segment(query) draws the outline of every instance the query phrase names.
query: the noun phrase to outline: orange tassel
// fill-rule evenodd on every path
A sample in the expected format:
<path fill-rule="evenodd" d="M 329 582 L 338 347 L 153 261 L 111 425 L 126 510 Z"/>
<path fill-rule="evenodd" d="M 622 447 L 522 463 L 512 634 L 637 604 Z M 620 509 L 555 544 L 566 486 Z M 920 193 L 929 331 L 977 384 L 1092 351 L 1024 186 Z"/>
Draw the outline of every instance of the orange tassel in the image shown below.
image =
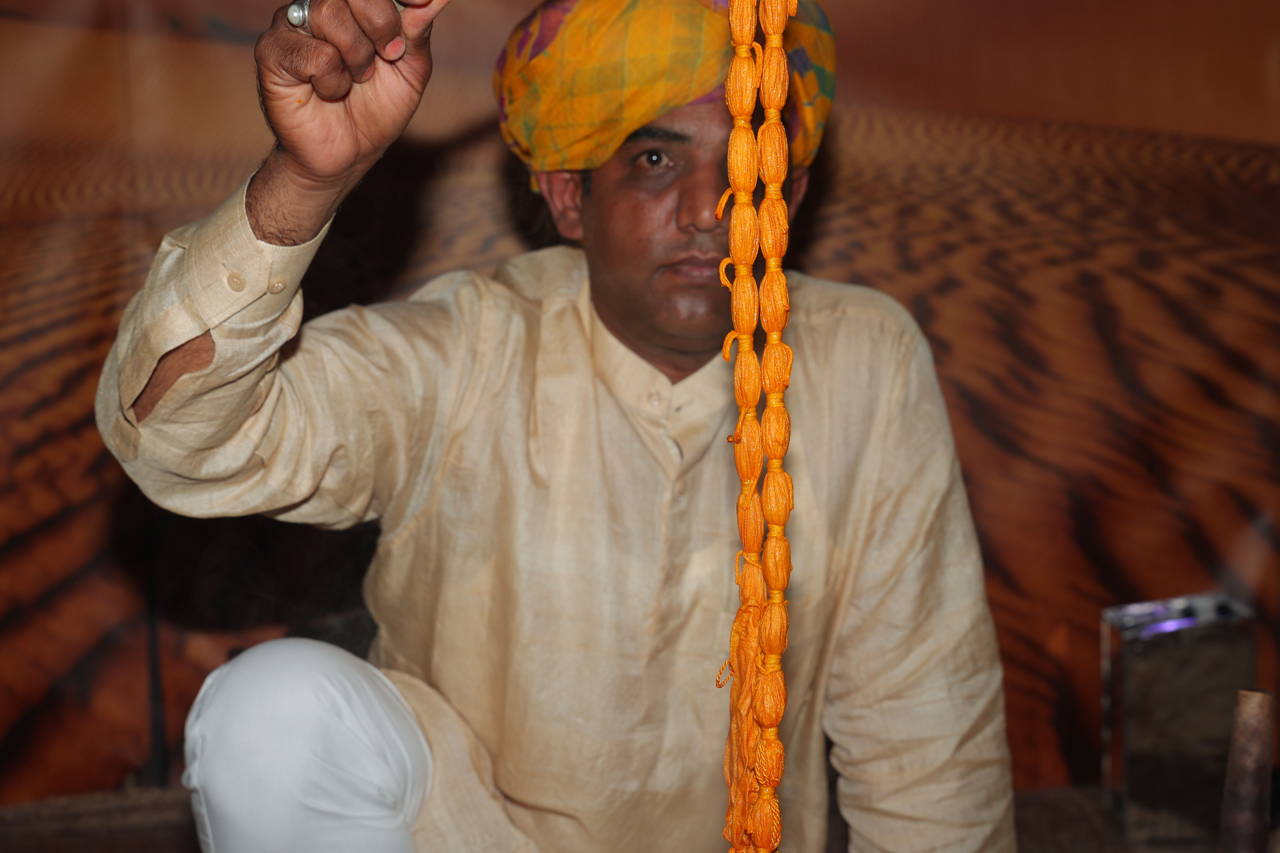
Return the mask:
<path fill-rule="evenodd" d="M 738 580 L 741 605 L 765 606 L 768 593 L 762 567 L 758 562 L 747 560 L 738 576 Z"/>
<path fill-rule="evenodd" d="M 762 570 L 768 589 L 783 590 L 788 585 L 791 568 L 790 543 L 784 536 L 770 536 L 765 540 L 762 564 Z"/>
<path fill-rule="evenodd" d="M 781 45 L 772 45 L 766 40 L 759 72 L 759 88 L 760 102 L 766 111 L 781 111 L 785 105 L 789 82 L 786 55 Z"/>
<path fill-rule="evenodd" d="M 784 526 L 793 506 L 793 488 L 790 476 L 784 470 L 767 470 L 764 480 L 761 499 L 763 516 L 767 525 Z"/>
<path fill-rule="evenodd" d="M 749 51 L 746 55 L 736 54 L 732 60 L 725 87 L 726 101 L 731 113 L 736 116 L 744 114 L 749 118 L 754 109 L 758 80 L 758 69 L 754 54 Z"/>
<path fill-rule="evenodd" d="M 762 672 L 756 682 L 752 706 L 756 723 L 765 728 L 776 728 L 780 723 L 786 704 L 786 690 L 782 672 L 778 671 Z"/>
<path fill-rule="evenodd" d="M 735 396 L 738 405 L 742 408 L 751 410 L 750 414 L 754 417 L 754 410 L 758 404 L 761 391 L 760 362 L 754 350 L 750 348 L 749 341 L 744 345 L 740 336 L 738 354 L 735 362 L 734 377 Z"/>
<path fill-rule="evenodd" d="M 760 647 L 763 654 L 781 656 L 787 647 L 788 631 L 788 619 L 785 603 L 780 601 L 770 601 L 764 607 L 762 614 L 760 626 Z"/>
<path fill-rule="evenodd" d="M 794 354 L 790 346 L 780 341 L 769 341 L 764 350 L 762 364 L 763 374 L 762 378 L 763 390 L 767 393 L 771 394 L 783 392 L 787 389 L 794 358 Z"/>
<path fill-rule="evenodd" d="M 757 153 L 757 140 L 749 126 L 741 125 L 734 127 L 730 133 L 728 152 L 728 172 L 730 187 L 734 192 L 750 192 L 755 187 L 759 167 Z"/>
<path fill-rule="evenodd" d="M 753 158 L 753 163 L 758 159 L 761 180 L 768 184 L 781 185 L 785 179 L 788 162 L 789 145 L 783 124 L 777 120 L 763 123 L 757 133 L 758 152 Z"/>
<path fill-rule="evenodd" d="M 760 283 L 759 298 L 760 324 L 767 332 L 781 332 L 787 321 L 790 306 L 785 277 L 780 269 L 767 269 Z"/>
<path fill-rule="evenodd" d="M 796 14 L 794 10 L 789 11 L 787 6 L 768 0 L 760 0 L 758 11 L 760 26 L 765 34 L 782 34 L 786 25 L 788 16 Z"/>
<path fill-rule="evenodd" d="M 790 436 L 790 416 L 787 410 L 782 405 L 774 406 L 766 404 L 761 420 L 764 454 L 770 458 L 781 458 L 785 456 L 788 449 Z"/>
<path fill-rule="evenodd" d="M 740 494 L 738 501 L 738 510 L 737 514 L 740 534 L 743 546 L 743 550 L 750 554 L 758 553 L 761 549 L 764 532 L 764 519 L 759 492 L 753 490 L 748 494 Z"/>
<path fill-rule="evenodd" d="M 730 214 L 729 240 L 730 254 L 735 264 L 749 268 L 755 261 L 759 246 L 759 229 L 757 212 L 748 204 L 737 203 L 736 199 Z"/>
<path fill-rule="evenodd" d="M 764 454 L 761 434 L 762 430 L 760 422 L 754 418 L 744 418 L 738 431 L 739 441 L 735 443 L 734 454 L 738 476 L 742 482 L 754 482 L 758 479 L 763 464 Z"/>
<path fill-rule="evenodd" d="M 789 229 L 787 205 L 781 197 L 773 198 L 767 196 L 761 201 L 756 224 L 760 245 L 760 250 L 766 258 L 781 258 L 787 251 Z"/>
<path fill-rule="evenodd" d="M 764 789 L 775 789 L 781 779 L 784 767 L 784 747 L 781 741 L 776 737 L 776 731 L 765 730 L 762 735 L 757 753 L 755 772 L 758 784 Z"/>
<path fill-rule="evenodd" d="M 753 333 L 756 325 L 758 310 L 759 292 L 748 268 L 746 273 L 736 275 L 731 288 L 731 304 L 734 327 L 735 332 L 741 335 L 749 335 Z"/>
<path fill-rule="evenodd" d="M 779 803 L 775 796 L 760 796 L 752 807 L 748 820 L 748 830 L 757 848 L 770 851 L 776 849 L 781 840 L 781 819 Z"/>

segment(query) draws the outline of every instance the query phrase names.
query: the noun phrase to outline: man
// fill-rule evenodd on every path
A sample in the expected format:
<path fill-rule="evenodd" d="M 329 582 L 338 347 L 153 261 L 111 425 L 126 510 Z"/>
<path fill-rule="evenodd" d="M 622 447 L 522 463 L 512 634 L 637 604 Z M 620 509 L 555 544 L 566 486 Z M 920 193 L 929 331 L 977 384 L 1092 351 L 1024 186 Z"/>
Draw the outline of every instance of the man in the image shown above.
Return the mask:
<path fill-rule="evenodd" d="M 265 514 L 333 527 L 379 518 L 383 535 L 364 590 L 379 630 L 370 665 L 320 644 L 288 640 L 253 648 L 209 677 L 187 725 L 188 773 L 205 850 L 718 851 L 725 796 L 720 771 L 728 697 L 713 688 L 736 607 L 733 458 L 723 440 L 736 422 L 729 367 L 717 357 L 730 316 L 715 268 L 726 249 L 726 227 L 714 217 L 730 123 L 716 92 L 729 56 L 723 4 L 712 0 L 549 0 L 515 30 L 495 74 L 505 139 L 529 167 L 566 245 L 512 259 L 493 276 L 461 271 L 429 283 L 408 302 L 340 311 L 299 328 L 298 282 L 340 201 L 406 125 L 430 77 L 429 30 L 445 1 L 312 0 L 305 32 L 280 13 L 256 48 L 262 101 L 278 145 L 244 189 L 207 219 L 167 236 L 146 286 L 128 307 L 100 389 L 98 419 L 109 445 L 152 499 L 188 515 Z M 796 424 L 787 464 L 796 480 L 787 682 L 784 849 L 821 851 L 827 834 L 826 738 L 853 850 L 1004 850 L 1013 847 L 999 668 L 974 535 L 927 344 L 902 309 L 874 291 L 794 275 L 788 338 L 798 355 L 787 403 Z M 832 40 L 820 8 L 803 0 L 786 45 L 799 70 L 792 82 L 792 203 L 800 204 L 830 99 Z"/>

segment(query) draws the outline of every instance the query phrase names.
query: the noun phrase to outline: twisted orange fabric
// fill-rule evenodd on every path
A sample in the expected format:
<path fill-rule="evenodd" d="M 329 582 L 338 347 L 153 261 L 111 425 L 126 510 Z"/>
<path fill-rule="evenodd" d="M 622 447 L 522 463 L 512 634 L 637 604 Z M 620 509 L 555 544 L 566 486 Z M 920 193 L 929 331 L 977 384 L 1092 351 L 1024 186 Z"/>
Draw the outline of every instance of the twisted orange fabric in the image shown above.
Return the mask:
<path fill-rule="evenodd" d="M 729 360 L 735 340 L 734 387 L 739 416 L 732 442 L 741 488 L 737 501 L 737 517 L 742 546 L 735 567 L 741 602 L 729 636 L 730 724 L 723 763 L 729 798 L 724 834 L 734 851 L 776 851 L 781 839 L 781 816 L 776 791 L 783 771 L 784 749 L 777 733 L 787 699 L 781 663 L 788 632 L 785 592 L 791 569 L 790 548 L 783 529 L 793 505 L 791 478 L 782 468 L 790 437 L 790 418 L 784 404 L 793 358 L 791 348 L 780 340 L 790 307 L 782 262 L 788 239 L 788 209 L 781 190 L 788 169 L 788 140 L 780 118 L 788 87 L 787 59 L 782 44 L 787 18 L 796 12 L 794 0 L 759 0 L 758 24 L 766 39 L 763 49 L 756 40 L 757 14 L 754 0 L 728 0 L 733 54 L 724 93 L 734 123 L 728 146 L 729 187 L 721 201 L 719 215 L 731 194 L 730 255 L 721 265 L 721 282 L 731 290 L 733 329 L 725 338 L 723 354 Z M 762 359 L 758 359 L 754 347 L 757 317 L 767 336 Z M 751 131 L 757 93 L 765 118 L 757 134 Z M 757 288 L 753 269 L 758 253 L 764 256 L 765 273 Z M 752 204 L 758 175 L 764 181 L 764 195 L 758 210 Z M 762 389 L 766 398 L 763 417 L 756 417 Z M 725 274 L 730 263 L 735 269 L 732 283 Z"/>

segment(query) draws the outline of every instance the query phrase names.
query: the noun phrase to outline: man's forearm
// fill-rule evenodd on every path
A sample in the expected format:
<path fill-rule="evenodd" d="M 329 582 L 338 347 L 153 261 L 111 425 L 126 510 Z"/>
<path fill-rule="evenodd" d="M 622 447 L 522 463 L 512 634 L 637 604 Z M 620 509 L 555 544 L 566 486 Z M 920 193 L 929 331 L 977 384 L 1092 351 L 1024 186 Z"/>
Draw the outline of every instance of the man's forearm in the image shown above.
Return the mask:
<path fill-rule="evenodd" d="M 147 384 L 132 405 L 132 409 L 139 423 L 146 419 L 165 394 L 182 375 L 204 369 L 212 363 L 215 352 L 215 345 L 210 331 L 205 333 L 170 351 L 161 357 Z"/>

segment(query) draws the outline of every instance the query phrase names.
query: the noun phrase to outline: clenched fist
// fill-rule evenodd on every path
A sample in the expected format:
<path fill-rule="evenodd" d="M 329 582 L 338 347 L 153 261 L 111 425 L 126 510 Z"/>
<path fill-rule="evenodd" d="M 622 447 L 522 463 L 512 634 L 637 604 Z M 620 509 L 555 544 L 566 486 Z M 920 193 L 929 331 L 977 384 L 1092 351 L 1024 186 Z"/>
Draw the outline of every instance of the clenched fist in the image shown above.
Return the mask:
<path fill-rule="evenodd" d="M 307 32 L 289 24 L 285 6 L 276 11 L 271 27 L 258 39 L 255 50 L 260 98 L 265 116 L 277 140 L 276 148 L 252 181 L 246 207 L 256 234 L 275 243 L 297 243 L 314 235 L 345 195 L 402 132 L 418 106 L 432 70 L 429 41 L 433 21 L 450 0 L 403 0 L 403 9 L 391 0 L 310 0 Z"/>

